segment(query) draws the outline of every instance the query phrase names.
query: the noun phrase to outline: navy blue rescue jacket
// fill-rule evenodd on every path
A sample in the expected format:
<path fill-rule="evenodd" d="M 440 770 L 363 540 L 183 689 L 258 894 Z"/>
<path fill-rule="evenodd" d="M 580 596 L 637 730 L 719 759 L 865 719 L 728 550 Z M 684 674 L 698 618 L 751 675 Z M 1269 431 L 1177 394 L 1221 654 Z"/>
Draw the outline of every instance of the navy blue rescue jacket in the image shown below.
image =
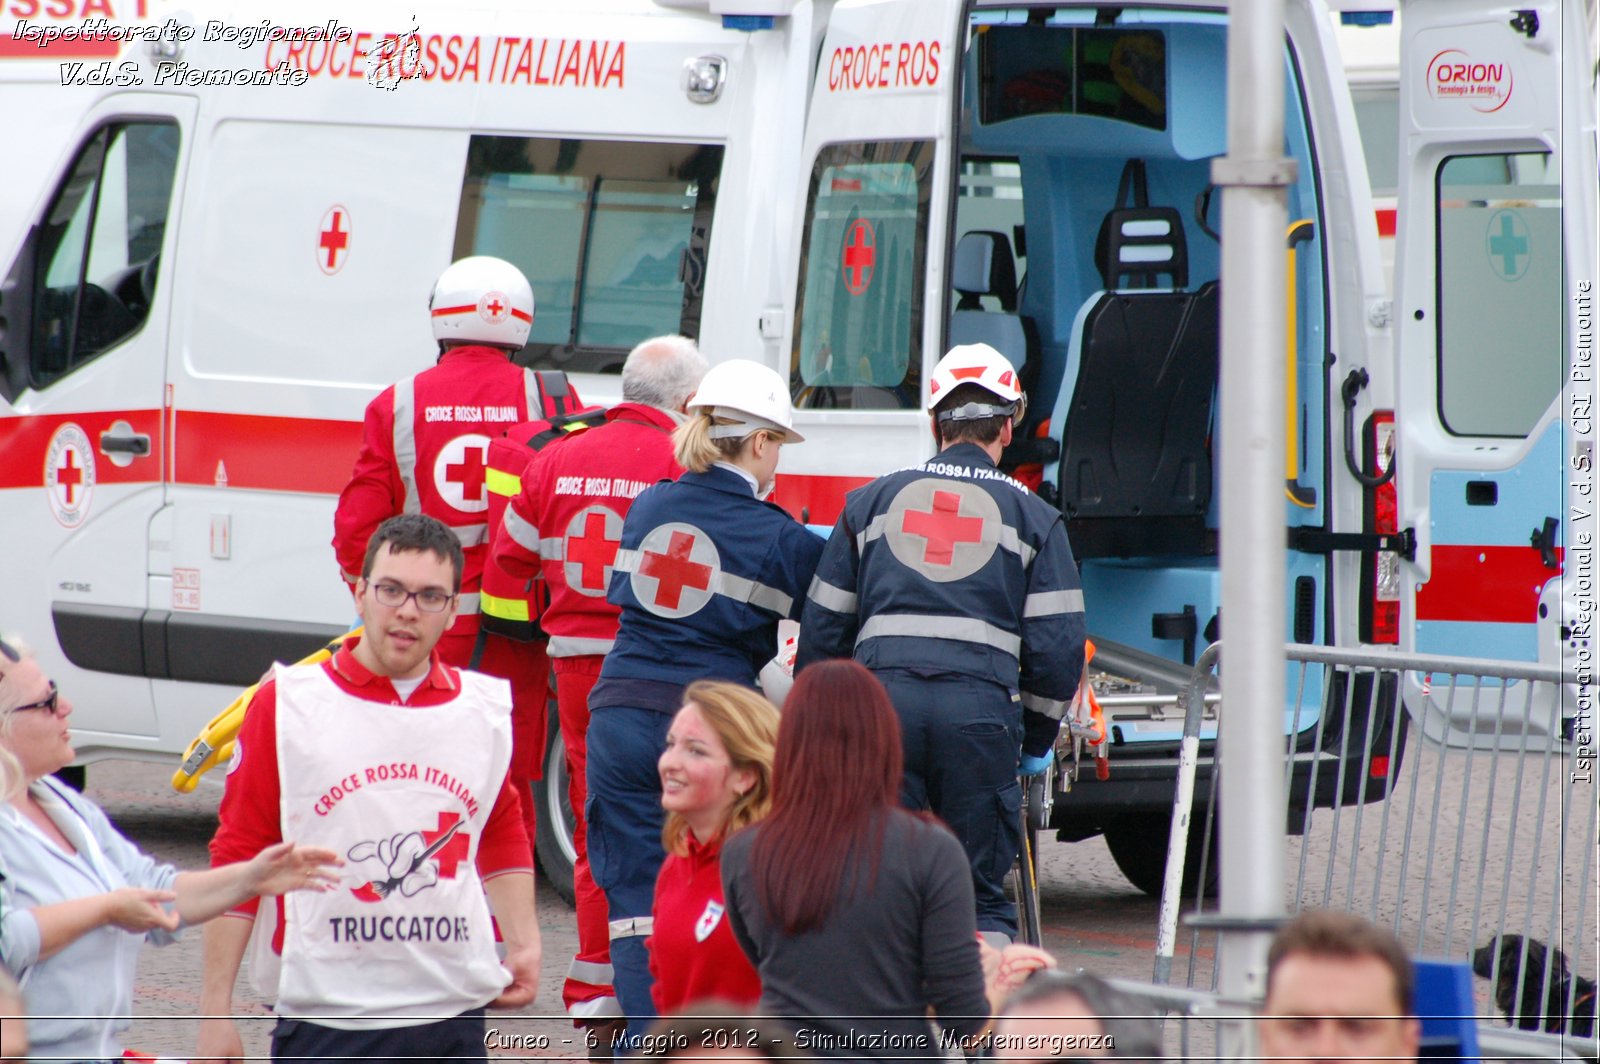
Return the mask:
<path fill-rule="evenodd" d="M 625 519 L 607 598 L 622 609 L 621 626 L 590 700 L 591 710 L 613 704 L 675 712 L 684 686 L 698 679 L 727 680 L 754 687 L 759 670 L 775 655 L 778 621 L 800 617 L 805 595 L 823 549 L 823 542 L 776 504 L 756 500 L 750 482 L 728 469 L 713 467 L 704 473 L 687 472 L 675 482 L 661 482 L 636 497 Z"/>
<path fill-rule="evenodd" d="M 823 658 L 853 657 L 871 669 L 905 668 L 923 672 L 964 674 L 1019 691 L 1024 712 L 1024 752 L 1040 756 L 1050 749 L 1083 672 L 1085 632 L 1081 586 L 1060 513 L 1019 482 L 998 471 L 984 449 L 970 442 L 952 445 L 924 465 L 888 474 L 850 493 L 810 587 L 803 614 L 796 669 Z"/>

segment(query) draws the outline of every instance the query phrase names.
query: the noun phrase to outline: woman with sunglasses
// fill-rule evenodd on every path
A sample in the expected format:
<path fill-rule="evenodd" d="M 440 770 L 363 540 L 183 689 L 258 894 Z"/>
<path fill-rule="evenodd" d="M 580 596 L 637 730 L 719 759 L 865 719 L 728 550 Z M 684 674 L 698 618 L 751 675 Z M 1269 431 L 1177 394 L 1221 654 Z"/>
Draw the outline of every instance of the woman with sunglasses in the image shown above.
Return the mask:
<path fill-rule="evenodd" d="M 117 1035 L 130 1021 L 136 957 L 143 940 L 166 946 L 182 927 L 206 921 L 254 896 L 301 889 L 330 890 L 336 880 L 329 866 L 341 863 L 332 851 L 280 844 L 247 861 L 200 872 L 181 872 L 144 854 L 113 827 L 99 806 L 50 777 L 75 757 L 68 723 L 73 707 L 31 657 L 0 640 L 0 902 L 0 963 L 20 977 L 30 1018 L 28 1029 L 34 1055 L 69 1060 L 106 1060 L 122 1056 Z"/>

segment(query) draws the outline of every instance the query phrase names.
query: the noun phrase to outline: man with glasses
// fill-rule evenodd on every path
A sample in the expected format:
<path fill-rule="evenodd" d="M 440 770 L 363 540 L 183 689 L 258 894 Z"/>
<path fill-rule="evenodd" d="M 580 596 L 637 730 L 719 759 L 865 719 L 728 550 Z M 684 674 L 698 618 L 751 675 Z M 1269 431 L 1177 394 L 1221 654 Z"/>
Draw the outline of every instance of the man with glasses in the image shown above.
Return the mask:
<path fill-rule="evenodd" d="M 297 903 L 287 922 L 281 907 L 272 927 L 258 927 L 252 967 L 260 990 L 276 1000 L 273 1058 L 485 1058 L 483 1007 L 520 1007 L 534 1000 L 541 953 L 529 849 L 516 791 L 506 776 L 511 753 L 510 694 L 505 681 L 445 666 L 435 649 L 457 610 L 462 566 L 460 542 L 442 523 L 422 515 L 403 515 L 384 522 L 372 536 L 354 592 L 365 631 L 322 664 L 277 668 L 252 701 L 239 736 L 211 849 L 215 864 L 249 856 L 284 835 L 330 847 L 347 860 L 338 890 Z M 228 1017 L 235 978 L 252 933 L 251 914 L 237 911 L 207 928 L 203 957 L 202 1015 Z M 231 1019 L 202 1020 L 197 1058 L 240 1057 L 243 1043 Z M 496 958 L 491 906 L 506 944 L 504 965 Z"/>

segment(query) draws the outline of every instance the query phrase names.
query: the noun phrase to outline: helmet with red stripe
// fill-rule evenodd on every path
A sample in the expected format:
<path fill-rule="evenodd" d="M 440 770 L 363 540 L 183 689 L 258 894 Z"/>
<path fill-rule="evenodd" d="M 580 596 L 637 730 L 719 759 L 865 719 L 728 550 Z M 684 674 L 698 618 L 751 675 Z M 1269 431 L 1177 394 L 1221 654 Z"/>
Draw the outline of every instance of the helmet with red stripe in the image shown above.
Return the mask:
<path fill-rule="evenodd" d="M 935 413 L 939 421 L 975 420 L 1004 415 L 1012 417 L 1014 424 L 1020 421 L 1025 410 L 1026 400 L 1014 367 L 999 351 L 987 344 L 977 343 L 953 347 L 936 365 L 932 373 L 926 409 Z M 963 384 L 973 385 L 994 396 L 998 403 L 967 402 L 956 408 L 940 408 L 956 389 Z"/>
<path fill-rule="evenodd" d="M 519 350 L 526 343 L 534 317 L 535 302 L 529 281 L 517 267 L 502 259 L 490 256 L 471 256 L 453 263 L 438 277 L 429 304 L 434 338 L 442 342 L 479 343 Z"/>

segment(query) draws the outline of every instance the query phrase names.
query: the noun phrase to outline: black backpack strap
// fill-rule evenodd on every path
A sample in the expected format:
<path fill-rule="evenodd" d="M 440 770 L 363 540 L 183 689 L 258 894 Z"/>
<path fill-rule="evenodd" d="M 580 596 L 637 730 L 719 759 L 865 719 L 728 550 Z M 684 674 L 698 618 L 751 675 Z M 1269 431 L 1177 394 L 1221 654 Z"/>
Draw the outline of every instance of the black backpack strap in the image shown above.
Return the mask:
<path fill-rule="evenodd" d="M 549 405 L 554 406 L 554 416 L 566 416 L 572 397 L 572 391 L 566 372 L 559 370 L 536 370 L 535 375 L 541 398 L 541 413 L 545 412 L 543 407 Z"/>

